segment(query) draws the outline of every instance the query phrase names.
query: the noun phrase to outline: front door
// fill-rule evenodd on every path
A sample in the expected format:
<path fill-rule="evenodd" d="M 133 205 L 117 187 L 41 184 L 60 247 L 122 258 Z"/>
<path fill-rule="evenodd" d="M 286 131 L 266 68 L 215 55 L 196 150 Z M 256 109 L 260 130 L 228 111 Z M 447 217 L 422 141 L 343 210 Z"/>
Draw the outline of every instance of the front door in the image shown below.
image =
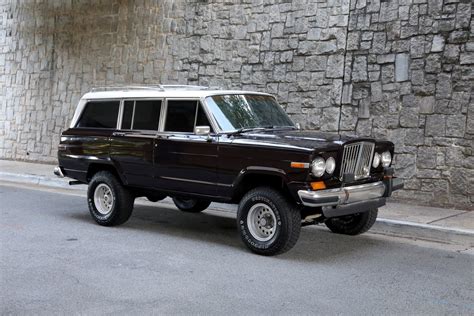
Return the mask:
<path fill-rule="evenodd" d="M 218 137 L 211 131 L 211 135 L 198 135 L 194 133 L 195 126 L 211 126 L 199 100 L 185 100 L 167 99 L 166 115 L 163 130 L 157 135 L 154 155 L 155 163 L 155 176 L 158 186 L 170 191 L 211 196 L 215 196 L 217 191 L 217 157 Z"/>

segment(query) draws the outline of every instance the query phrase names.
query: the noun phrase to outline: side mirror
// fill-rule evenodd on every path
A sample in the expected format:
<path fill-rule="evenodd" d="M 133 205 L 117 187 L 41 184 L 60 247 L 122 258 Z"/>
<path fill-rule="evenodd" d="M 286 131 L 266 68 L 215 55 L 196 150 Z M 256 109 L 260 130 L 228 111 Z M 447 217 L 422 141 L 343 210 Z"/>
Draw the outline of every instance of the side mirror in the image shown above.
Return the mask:
<path fill-rule="evenodd" d="M 197 135 L 209 135 L 211 130 L 209 126 L 195 126 L 194 133 Z"/>
<path fill-rule="evenodd" d="M 295 126 L 298 130 L 301 130 L 301 127 L 300 123 L 296 123 Z"/>

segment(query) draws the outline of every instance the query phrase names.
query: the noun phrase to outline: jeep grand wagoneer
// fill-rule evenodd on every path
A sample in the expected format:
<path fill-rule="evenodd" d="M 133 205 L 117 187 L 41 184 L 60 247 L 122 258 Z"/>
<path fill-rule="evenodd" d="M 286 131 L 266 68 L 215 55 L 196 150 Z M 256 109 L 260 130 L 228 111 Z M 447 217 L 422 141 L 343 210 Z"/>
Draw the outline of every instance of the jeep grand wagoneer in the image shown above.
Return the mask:
<path fill-rule="evenodd" d="M 202 212 L 214 201 L 238 204 L 237 221 L 238 230 L 245 245 L 257 254 L 270 255 L 282 253 L 292 248 L 298 240 L 301 227 L 309 224 L 324 223 L 335 233 L 354 235 L 365 232 L 375 223 L 378 208 L 382 206 L 393 191 L 402 187 L 402 182 L 393 177 L 392 160 L 394 149 L 393 143 L 369 138 L 346 137 L 299 130 L 272 96 L 266 93 L 218 90 L 195 86 L 172 86 L 161 85 L 94 89 L 80 100 L 69 128 L 62 133 L 58 151 L 59 166 L 54 170 L 57 175 L 73 178 L 75 183 L 88 183 L 88 204 L 91 215 L 98 224 L 107 226 L 123 224 L 130 217 L 136 197 L 145 196 L 151 201 L 158 201 L 168 196 L 172 198 L 177 208 L 186 212 Z"/>

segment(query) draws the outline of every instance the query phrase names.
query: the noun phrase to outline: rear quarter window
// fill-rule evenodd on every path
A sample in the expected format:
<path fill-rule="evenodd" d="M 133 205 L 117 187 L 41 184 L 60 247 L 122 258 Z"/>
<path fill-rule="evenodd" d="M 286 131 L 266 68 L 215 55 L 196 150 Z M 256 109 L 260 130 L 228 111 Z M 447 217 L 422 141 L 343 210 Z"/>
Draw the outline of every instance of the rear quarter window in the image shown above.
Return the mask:
<path fill-rule="evenodd" d="M 117 123 L 120 101 L 107 101 L 101 102 L 97 101 L 93 101 L 87 103 L 83 112 L 80 118 L 76 127 L 83 128 L 99 128 L 116 129 Z"/>

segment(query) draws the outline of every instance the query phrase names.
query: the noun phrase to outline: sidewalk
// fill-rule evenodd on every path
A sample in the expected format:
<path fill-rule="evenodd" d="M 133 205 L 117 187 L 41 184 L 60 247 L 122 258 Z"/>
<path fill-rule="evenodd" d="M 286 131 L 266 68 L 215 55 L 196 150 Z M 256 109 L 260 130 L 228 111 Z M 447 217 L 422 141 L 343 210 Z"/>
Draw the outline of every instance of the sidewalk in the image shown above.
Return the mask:
<path fill-rule="evenodd" d="M 474 212 L 461 210 L 429 207 L 390 202 L 379 210 L 379 218 L 370 232 L 409 238 L 435 241 L 439 242 L 465 245 L 469 247 L 474 247 Z M 65 189 L 85 193 L 86 185 L 79 185 L 69 186 L 68 181 L 72 179 L 57 178 L 53 173 L 54 165 L 30 163 L 14 161 L 0 160 L 0 183 L 11 182 Z M 217 203 L 213 203 L 210 208 L 215 211 L 228 212 L 234 212 L 237 206 Z M 161 203 L 168 205 L 173 202 L 169 199 L 164 199 Z"/>

